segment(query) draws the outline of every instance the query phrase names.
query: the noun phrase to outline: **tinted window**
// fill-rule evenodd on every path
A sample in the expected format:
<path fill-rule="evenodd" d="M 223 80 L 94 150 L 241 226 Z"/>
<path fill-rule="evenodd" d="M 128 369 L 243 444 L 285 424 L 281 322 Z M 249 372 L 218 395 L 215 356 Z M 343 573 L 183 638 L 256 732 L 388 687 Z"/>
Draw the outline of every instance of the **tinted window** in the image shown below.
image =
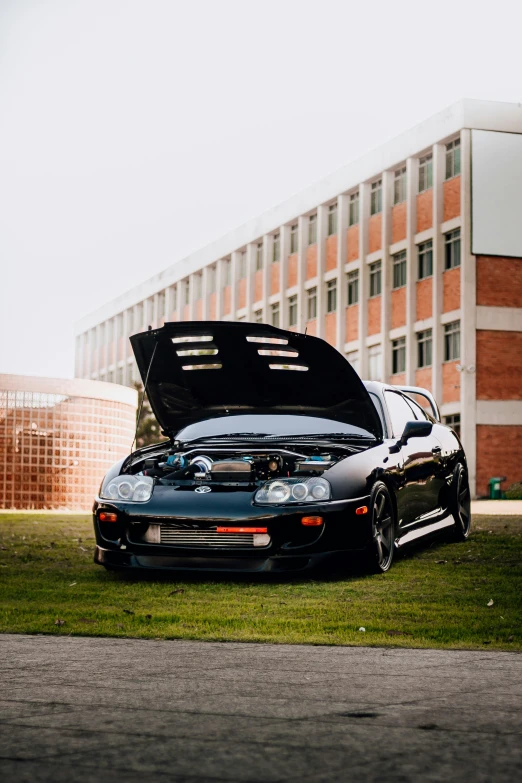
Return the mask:
<path fill-rule="evenodd" d="M 412 421 L 417 418 L 412 409 L 403 397 L 398 393 L 386 391 L 385 397 L 393 428 L 394 434 L 397 438 L 401 436 L 408 421 Z"/>

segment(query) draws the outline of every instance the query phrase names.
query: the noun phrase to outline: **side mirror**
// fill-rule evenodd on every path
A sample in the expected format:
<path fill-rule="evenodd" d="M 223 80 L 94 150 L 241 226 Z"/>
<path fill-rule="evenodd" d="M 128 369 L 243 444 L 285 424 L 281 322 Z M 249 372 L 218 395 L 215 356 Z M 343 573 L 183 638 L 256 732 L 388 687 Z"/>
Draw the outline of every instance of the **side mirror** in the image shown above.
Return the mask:
<path fill-rule="evenodd" d="M 424 421 L 408 421 L 405 426 L 403 433 L 400 439 L 400 444 L 405 445 L 410 438 L 417 437 L 426 437 L 430 435 L 432 431 L 432 423 L 426 420 Z"/>

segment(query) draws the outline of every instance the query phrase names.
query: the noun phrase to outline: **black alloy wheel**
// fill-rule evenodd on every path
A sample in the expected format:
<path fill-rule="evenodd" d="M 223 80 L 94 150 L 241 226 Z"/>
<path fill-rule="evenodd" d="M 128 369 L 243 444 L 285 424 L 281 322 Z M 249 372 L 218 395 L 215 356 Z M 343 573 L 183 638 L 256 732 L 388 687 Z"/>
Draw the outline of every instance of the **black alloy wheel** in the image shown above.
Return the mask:
<path fill-rule="evenodd" d="M 467 474 L 463 466 L 459 464 L 454 471 L 453 490 L 453 506 L 452 513 L 455 521 L 454 532 L 455 537 L 460 541 L 466 541 L 470 535 L 471 521 L 471 505 L 469 484 Z"/>
<path fill-rule="evenodd" d="M 386 573 L 390 568 L 393 561 L 395 546 L 395 517 L 392 499 L 386 485 L 378 481 L 373 487 L 370 500 L 371 528 L 372 539 L 369 547 L 369 567 L 375 573 Z"/>

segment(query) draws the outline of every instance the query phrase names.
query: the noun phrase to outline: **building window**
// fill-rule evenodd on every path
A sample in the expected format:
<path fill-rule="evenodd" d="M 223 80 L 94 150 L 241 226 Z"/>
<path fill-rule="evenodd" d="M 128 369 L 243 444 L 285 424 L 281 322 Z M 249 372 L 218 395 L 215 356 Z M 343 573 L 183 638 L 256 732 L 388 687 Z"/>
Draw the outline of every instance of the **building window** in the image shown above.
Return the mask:
<path fill-rule="evenodd" d="M 432 329 L 427 329 L 429 330 L 422 331 L 417 334 L 418 348 L 418 368 L 430 367 L 432 364 Z"/>
<path fill-rule="evenodd" d="M 444 325 L 444 361 L 452 361 L 460 359 L 460 321 L 456 321 Z"/>
<path fill-rule="evenodd" d="M 433 275 L 433 251 L 432 240 L 427 241 L 418 245 L 418 279 L 421 280 Z"/>
<path fill-rule="evenodd" d="M 242 251 L 239 256 L 238 269 L 238 279 L 244 279 L 247 275 L 247 258 L 246 251 Z"/>
<path fill-rule="evenodd" d="M 262 310 L 258 310 L 254 312 L 254 323 L 262 323 L 263 321 L 263 315 Z"/>
<path fill-rule="evenodd" d="M 460 429 L 461 419 L 460 414 L 450 414 L 452 415 L 447 415 L 443 417 L 443 423 L 447 426 L 453 429 L 456 434 L 460 437 Z"/>
<path fill-rule="evenodd" d="M 382 180 L 380 179 L 371 184 L 370 212 L 371 216 L 380 213 L 382 210 Z"/>
<path fill-rule="evenodd" d="M 406 166 L 394 172 L 394 205 L 398 204 L 406 200 Z"/>
<path fill-rule="evenodd" d="M 271 305 L 271 324 L 275 327 L 279 327 L 280 319 L 280 307 L 279 303 L 275 303 Z"/>
<path fill-rule="evenodd" d="M 406 267 L 406 251 L 402 251 L 392 256 L 393 282 L 393 289 L 397 289 L 406 285 L 407 268 Z"/>
<path fill-rule="evenodd" d="M 293 224 L 290 229 L 290 253 L 293 254 L 298 251 L 298 224 Z"/>
<path fill-rule="evenodd" d="M 316 318 L 317 314 L 317 289 L 318 288 L 314 287 L 307 290 L 307 320 L 312 320 Z"/>
<path fill-rule="evenodd" d="M 279 262 L 280 258 L 280 234 L 278 233 L 273 236 L 272 253 L 272 262 Z"/>
<path fill-rule="evenodd" d="M 461 170 L 460 140 L 460 139 L 457 139 L 446 145 L 446 180 L 451 178 L 460 174 Z"/>
<path fill-rule="evenodd" d="M 460 267 L 461 263 L 461 246 L 460 229 L 456 229 L 445 234 L 445 271 L 453 268 Z"/>
<path fill-rule="evenodd" d="M 308 245 L 312 245 L 316 243 L 317 239 L 317 214 L 309 216 L 308 229 Z"/>
<path fill-rule="evenodd" d="M 258 242 L 256 248 L 255 267 L 256 271 L 262 270 L 263 266 L 263 242 Z"/>
<path fill-rule="evenodd" d="M 327 300 L 326 305 L 326 312 L 329 313 L 335 312 L 337 307 L 337 281 L 338 280 L 334 279 L 327 282 L 326 287 Z"/>
<path fill-rule="evenodd" d="M 358 270 L 348 273 L 347 278 L 348 289 L 347 294 L 347 300 L 349 305 L 357 304 L 359 300 L 359 274 Z"/>
<path fill-rule="evenodd" d="M 402 337 L 392 341 L 392 374 L 404 373 L 406 368 L 406 338 Z"/>
<path fill-rule="evenodd" d="M 433 183 L 433 164 L 432 155 L 430 154 L 419 159 L 419 178 L 418 187 L 419 193 L 431 188 Z"/>
<path fill-rule="evenodd" d="M 336 235 L 337 231 L 337 204 L 331 204 L 328 209 L 328 236 Z"/>
<path fill-rule="evenodd" d="M 359 223 L 359 192 L 351 194 L 349 200 L 349 212 L 348 221 L 350 227 Z"/>
<path fill-rule="evenodd" d="M 369 380 L 380 381 L 382 377 L 382 350 L 380 345 L 376 345 L 368 348 L 368 358 Z"/>
<path fill-rule="evenodd" d="M 288 318 L 289 326 L 297 326 L 297 318 L 298 314 L 297 309 L 297 295 L 294 295 L 288 298 Z"/>
<path fill-rule="evenodd" d="M 370 265 L 369 269 L 370 287 L 370 298 L 380 295 L 382 290 L 382 261 L 378 261 Z"/>
<path fill-rule="evenodd" d="M 225 259 L 223 262 L 223 287 L 230 285 L 231 281 L 231 263 L 230 259 Z"/>
<path fill-rule="evenodd" d="M 346 358 L 354 370 L 358 373 L 359 373 L 359 355 L 357 351 L 353 351 L 346 354 Z"/>
<path fill-rule="evenodd" d="M 190 303 L 190 279 L 186 279 L 184 285 L 184 305 L 189 305 Z"/>

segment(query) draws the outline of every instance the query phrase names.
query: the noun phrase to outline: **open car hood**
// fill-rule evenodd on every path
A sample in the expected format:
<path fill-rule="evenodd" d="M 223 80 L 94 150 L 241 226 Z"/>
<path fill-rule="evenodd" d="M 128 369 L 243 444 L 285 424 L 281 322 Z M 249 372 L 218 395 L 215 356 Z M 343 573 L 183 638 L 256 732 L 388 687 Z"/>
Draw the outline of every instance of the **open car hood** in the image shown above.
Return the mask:
<path fill-rule="evenodd" d="M 172 436 L 188 424 L 223 415 L 280 413 L 318 416 L 362 428 L 378 438 L 382 438 L 382 426 L 377 412 L 361 380 L 346 359 L 334 348 L 322 339 L 276 328 L 268 325 L 242 322 L 168 322 L 161 328 L 133 335 L 130 339 L 144 386 L 149 372 L 147 392 L 151 407 L 165 434 Z"/>

